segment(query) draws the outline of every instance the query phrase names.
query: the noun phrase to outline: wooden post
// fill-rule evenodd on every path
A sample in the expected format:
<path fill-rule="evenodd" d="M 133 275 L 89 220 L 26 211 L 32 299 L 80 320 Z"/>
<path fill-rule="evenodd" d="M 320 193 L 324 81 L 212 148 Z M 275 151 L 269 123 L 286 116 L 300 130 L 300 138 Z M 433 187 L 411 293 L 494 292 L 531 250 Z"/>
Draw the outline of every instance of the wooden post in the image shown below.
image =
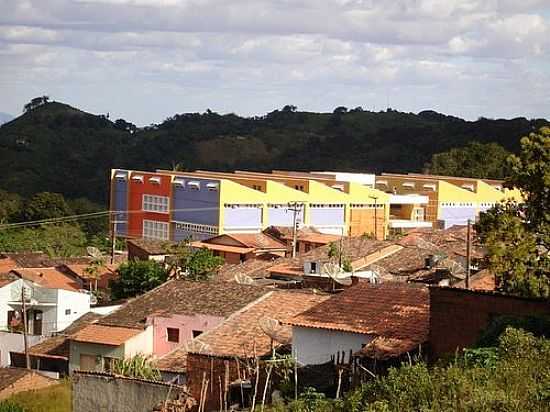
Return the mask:
<path fill-rule="evenodd" d="M 21 292 L 22 312 L 23 322 L 24 352 L 25 350 L 26 367 L 27 369 L 31 369 L 31 368 L 30 358 L 28 349 L 27 326 L 27 315 L 26 310 L 25 293 L 25 289 L 23 281 L 21 281 L 22 283 Z"/>
<path fill-rule="evenodd" d="M 467 224 L 467 231 L 466 258 L 466 276 L 465 283 L 466 289 L 470 289 L 470 285 L 471 263 L 471 239 L 470 241 L 471 233 L 471 223 L 470 219 L 468 219 Z"/>

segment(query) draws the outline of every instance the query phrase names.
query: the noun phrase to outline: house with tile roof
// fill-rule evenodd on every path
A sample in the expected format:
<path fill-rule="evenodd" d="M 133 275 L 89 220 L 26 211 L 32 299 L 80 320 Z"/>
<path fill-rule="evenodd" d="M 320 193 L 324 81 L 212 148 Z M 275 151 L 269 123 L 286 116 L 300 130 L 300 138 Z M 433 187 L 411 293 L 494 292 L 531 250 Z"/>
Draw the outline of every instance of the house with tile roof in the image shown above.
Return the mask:
<path fill-rule="evenodd" d="M 238 264 L 250 259 L 261 259 L 265 260 L 274 257 L 284 257 L 287 251 L 287 245 L 283 242 L 270 235 L 261 232 L 259 233 L 228 233 L 224 234 L 200 241 L 192 242 L 191 246 L 199 248 L 206 248 L 212 251 L 215 255 L 223 257 L 226 263 L 231 264 Z"/>
<path fill-rule="evenodd" d="M 30 346 L 29 351 L 31 364 L 31 368 L 37 370 L 57 373 L 60 377 L 68 374 L 69 355 L 70 351 L 69 340 L 69 336 L 78 332 L 90 324 L 99 320 L 102 316 L 92 312 L 88 312 L 73 322 L 70 326 L 50 337 L 34 345 Z M 26 359 L 24 351 L 12 351 L 10 354 L 11 366 L 23 368 L 26 367 Z"/>
<path fill-rule="evenodd" d="M 254 286 L 223 282 L 196 282 L 184 280 L 172 280 L 130 301 L 114 312 L 70 336 L 70 359 L 69 370 L 109 370 L 112 360 L 130 357 L 138 353 L 156 356 L 161 356 L 202 333 L 218 325 L 233 313 L 267 293 L 265 289 Z"/>
<path fill-rule="evenodd" d="M 296 252 L 299 254 L 308 252 L 314 249 L 328 244 L 332 242 L 338 242 L 342 236 L 326 233 L 322 233 L 314 227 L 304 227 L 298 229 L 296 235 Z M 264 230 L 264 232 L 273 236 L 282 241 L 287 245 L 288 253 L 291 253 L 294 235 L 292 227 L 276 226 L 270 226 Z"/>
<path fill-rule="evenodd" d="M 97 284 L 97 289 L 104 290 L 109 289 L 109 282 L 110 282 L 118 278 L 117 267 L 118 269 L 118 264 L 105 264 L 99 267 L 97 279 L 87 271 L 89 264 L 75 264 L 67 263 L 57 267 L 58 270 L 77 279 L 82 283 L 82 287 L 87 290 L 95 290 Z"/>
<path fill-rule="evenodd" d="M 191 341 L 159 359 L 158 367 L 163 371 L 186 372 L 186 383 L 192 396 L 199 400 L 203 374 L 207 372 L 209 379 L 205 410 L 218 410 L 220 396 L 236 397 L 229 400 L 241 403 L 240 391 L 233 393 L 230 388 L 239 387 L 241 382 L 250 382 L 253 377 L 247 367 L 256 357 L 263 358 L 271 356 L 273 350 L 287 351 L 292 341 L 292 329 L 285 323 L 296 315 L 326 301 L 329 295 L 302 291 L 288 291 L 276 290 L 268 293 L 236 312 L 216 327 L 204 333 Z M 228 381 L 228 386 L 221 392 L 217 383 L 219 379 Z"/>
<path fill-rule="evenodd" d="M 292 327 L 292 348 L 294 356 L 301 365 L 317 365 L 330 361 L 335 354 L 344 353 L 343 362 L 349 362 L 354 353 L 364 350 L 376 349 L 379 343 L 384 343 L 386 351 L 390 351 L 396 356 L 415 349 L 428 341 L 429 327 L 429 293 L 426 287 L 412 284 L 387 282 L 378 284 L 360 283 L 289 319 L 286 323 Z"/>

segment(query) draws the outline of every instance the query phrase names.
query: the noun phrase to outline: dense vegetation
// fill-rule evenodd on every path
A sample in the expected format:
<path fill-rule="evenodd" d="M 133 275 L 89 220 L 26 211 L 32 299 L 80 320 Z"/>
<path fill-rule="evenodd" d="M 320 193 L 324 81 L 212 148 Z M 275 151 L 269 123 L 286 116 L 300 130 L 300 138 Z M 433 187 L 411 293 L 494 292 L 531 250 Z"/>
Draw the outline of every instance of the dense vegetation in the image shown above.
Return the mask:
<path fill-rule="evenodd" d="M 0 412 L 70 412 L 72 409 L 71 388 L 71 384 L 69 380 L 64 380 L 61 384 L 33 391 L 21 392 L 12 396 L 6 400 L 0 402 Z"/>
<path fill-rule="evenodd" d="M 0 127 L 0 188 L 12 193 L 28 196 L 40 191 L 57 192 L 70 199 L 83 197 L 104 205 L 108 196 L 108 171 L 114 167 L 140 169 L 171 168 L 176 167 L 188 169 L 205 168 L 216 170 L 251 169 L 266 170 L 277 169 L 335 169 L 355 171 L 421 171 L 434 154 L 465 146 L 474 140 L 482 144 L 494 142 L 510 152 L 519 151 L 519 137 L 548 123 L 541 119 L 488 120 L 483 118 L 472 122 L 430 111 L 415 114 L 393 111 L 373 112 L 356 109 L 337 108 L 333 113 L 317 113 L 301 112 L 291 105 L 259 117 L 245 118 L 233 114 L 223 115 L 211 112 L 178 114 L 157 125 L 140 128 L 121 119 L 113 122 L 105 116 L 94 116 L 58 102 L 50 102 L 42 96 L 28 107 L 22 116 Z"/>

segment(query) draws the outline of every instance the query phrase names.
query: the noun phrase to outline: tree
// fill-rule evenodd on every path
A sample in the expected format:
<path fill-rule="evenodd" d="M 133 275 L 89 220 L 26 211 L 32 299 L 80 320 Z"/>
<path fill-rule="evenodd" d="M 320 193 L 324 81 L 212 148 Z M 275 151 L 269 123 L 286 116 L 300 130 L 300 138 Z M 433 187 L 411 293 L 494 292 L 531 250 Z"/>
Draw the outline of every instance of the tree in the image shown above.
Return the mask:
<path fill-rule="evenodd" d="M 209 249 L 203 248 L 196 249 L 191 247 L 188 242 L 181 242 L 171 248 L 172 258 L 172 267 L 170 272 L 175 274 L 177 277 L 182 275 L 187 279 L 200 281 L 210 279 L 214 273 L 224 262 L 223 258 L 214 255 Z"/>
<path fill-rule="evenodd" d="M 85 272 L 93 278 L 95 282 L 94 288 L 96 294 L 98 291 L 98 281 L 101 273 L 101 269 L 104 267 L 105 263 L 104 259 L 100 257 L 94 257 L 89 264 L 84 270 Z"/>
<path fill-rule="evenodd" d="M 509 161 L 512 173 L 506 183 L 507 187 L 517 187 L 525 197 L 525 202 L 521 205 L 511 201 L 498 205 L 480 216 L 479 221 L 476 225 L 476 231 L 480 240 L 488 249 L 489 268 L 496 273 L 500 288 L 507 292 L 524 296 L 543 297 L 550 297 L 550 142 L 550 129 L 541 129 L 540 133 L 533 133 L 521 139 L 521 152 L 519 156 L 510 156 Z"/>
<path fill-rule="evenodd" d="M 150 260 L 144 261 L 139 260 L 123 263 L 118 267 L 119 278 L 111 283 L 111 291 L 114 299 L 119 299 L 133 297 L 148 291 L 160 285 L 166 281 L 168 276 L 167 270 L 158 262 Z"/>
<path fill-rule="evenodd" d="M 151 357 L 140 354 L 137 354 L 130 358 L 120 359 L 114 360 L 113 371 L 115 374 L 133 378 L 145 379 L 155 381 L 162 381 L 162 377 L 160 371 L 153 366 Z"/>
<path fill-rule="evenodd" d="M 30 102 L 24 105 L 24 112 L 29 112 L 44 104 L 48 103 L 49 99 L 49 96 L 42 96 L 34 98 L 33 98 Z"/>
<path fill-rule="evenodd" d="M 69 206 L 62 195 L 58 193 L 44 192 L 34 194 L 25 204 L 24 219 L 30 221 L 55 218 L 70 215 L 72 212 Z"/>
<path fill-rule="evenodd" d="M 23 202 L 21 196 L 1 190 L 0 191 L 0 223 L 12 223 L 16 221 L 21 213 Z"/>
<path fill-rule="evenodd" d="M 505 178 L 510 172 L 510 167 L 506 160 L 510 154 L 501 146 L 495 143 L 484 144 L 477 142 L 471 142 L 466 146 L 459 148 L 454 148 L 442 153 L 438 153 L 433 155 L 430 163 L 426 165 L 426 172 L 431 174 L 453 176 L 458 176 L 478 178 Z"/>

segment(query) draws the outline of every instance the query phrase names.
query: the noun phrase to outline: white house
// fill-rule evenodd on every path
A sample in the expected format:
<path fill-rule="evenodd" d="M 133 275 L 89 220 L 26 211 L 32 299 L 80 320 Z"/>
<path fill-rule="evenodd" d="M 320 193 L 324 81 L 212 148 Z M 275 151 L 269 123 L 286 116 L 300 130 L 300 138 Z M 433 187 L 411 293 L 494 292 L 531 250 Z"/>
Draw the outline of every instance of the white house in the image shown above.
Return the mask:
<path fill-rule="evenodd" d="M 74 321 L 90 310 L 90 295 L 84 291 L 80 291 L 77 284 L 72 284 L 73 280 L 69 278 L 65 279 L 58 274 L 52 274 L 50 269 L 31 269 L 40 275 L 36 281 L 27 273 L 30 269 L 20 269 L 0 278 L 0 332 L 3 336 L 0 340 L 0 361 L 3 366 L 9 363 L 9 351 L 22 351 L 23 337 L 21 333 L 23 326 L 22 304 L 24 299 L 27 317 L 27 328 L 30 344 L 38 343 L 42 339 L 66 328 Z"/>
<path fill-rule="evenodd" d="M 428 337 L 429 313 L 429 296 L 427 288 L 401 283 L 388 283 L 373 284 L 366 282 L 361 282 L 351 287 L 291 319 L 286 323 L 292 326 L 292 347 L 293 353 L 299 363 L 305 365 L 313 365 L 329 362 L 332 356 L 349 363 L 351 355 L 369 348 L 381 339 L 394 345 L 394 348 L 384 348 L 397 356 L 404 351 L 414 350 L 417 346 L 426 342 Z"/>

